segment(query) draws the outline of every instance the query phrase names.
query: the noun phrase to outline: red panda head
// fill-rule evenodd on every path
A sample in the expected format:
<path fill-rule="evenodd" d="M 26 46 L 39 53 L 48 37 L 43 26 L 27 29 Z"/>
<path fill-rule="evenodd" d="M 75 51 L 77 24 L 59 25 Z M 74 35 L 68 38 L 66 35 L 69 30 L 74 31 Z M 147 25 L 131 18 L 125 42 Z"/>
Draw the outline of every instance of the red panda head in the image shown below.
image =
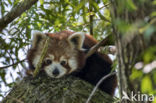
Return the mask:
<path fill-rule="evenodd" d="M 36 31 L 32 33 L 34 34 L 33 35 L 32 46 L 30 50 L 29 51 L 27 58 L 28 57 L 29 66 L 30 65 L 35 68 L 38 64 L 41 54 L 43 48 L 45 43 L 46 37 L 47 36 L 51 37 L 48 45 L 48 49 L 45 57 L 44 58 L 42 65 L 42 69 L 45 71 L 48 76 L 55 78 L 59 78 L 67 74 L 69 74 L 78 69 L 83 67 L 85 62 L 85 54 L 83 51 L 82 47 L 84 42 L 85 36 L 85 34 L 81 32 L 77 32 L 75 33 L 64 31 L 65 32 L 55 33 L 48 33 L 46 34 Z"/>

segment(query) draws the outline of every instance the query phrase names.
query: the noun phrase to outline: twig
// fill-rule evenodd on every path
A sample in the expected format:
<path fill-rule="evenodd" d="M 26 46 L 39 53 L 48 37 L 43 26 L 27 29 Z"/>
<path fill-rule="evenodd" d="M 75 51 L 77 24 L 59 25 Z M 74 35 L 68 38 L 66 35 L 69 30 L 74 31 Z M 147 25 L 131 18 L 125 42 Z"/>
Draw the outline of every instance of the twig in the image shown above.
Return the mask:
<path fill-rule="evenodd" d="M 37 65 L 37 66 L 34 71 L 33 76 L 36 77 L 39 72 L 41 68 L 42 62 L 47 52 L 49 41 L 50 38 L 48 36 L 47 38 L 44 45 L 41 55 L 41 56 Z"/>
<path fill-rule="evenodd" d="M 90 48 L 90 49 L 86 55 L 86 59 L 87 58 L 97 51 L 100 47 L 101 46 L 105 45 L 108 39 L 108 35 L 106 38 L 99 42 L 97 44 Z"/>
<path fill-rule="evenodd" d="M 106 4 L 101 7 L 98 8 L 101 9 L 105 7 L 107 7 L 111 4 L 109 3 Z"/>
<path fill-rule="evenodd" d="M 17 62 L 10 65 L 5 66 L 1 67 L 0 68 L 0 69 L 4 69 L 18 64 L 23 62 L 27 59 L 23 59 L 23 60 Z"/>
<path fill-rule="evenodd" d="M 96 85 L 89 96 L 86 102 L 86 103 L 90 103 L 88 102 L 90 101 L 92 97 L 95 93 L 97 89 L 102 82 L 109 77 L 110 77 L 116 74 L 116 72 L 112 72 L 108 74 L 101 78 Z"/>

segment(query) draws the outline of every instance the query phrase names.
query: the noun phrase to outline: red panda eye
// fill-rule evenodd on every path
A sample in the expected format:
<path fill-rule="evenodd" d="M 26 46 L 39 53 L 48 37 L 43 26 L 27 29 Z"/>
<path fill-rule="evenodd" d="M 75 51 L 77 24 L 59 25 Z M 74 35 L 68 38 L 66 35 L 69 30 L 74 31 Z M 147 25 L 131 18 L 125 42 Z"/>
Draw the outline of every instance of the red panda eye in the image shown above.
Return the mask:
<path fill-rule="evenodd" d="M 48 58 L 45 62 L 46 65 L 48 65 L 52 63 L 53 62 L 49 59 Z"/>
<path fill-rule="evenodd" d="M 59 63 L 62 65 L 66 65 L 67 62 L 64 60 L 63 60 Z"/>

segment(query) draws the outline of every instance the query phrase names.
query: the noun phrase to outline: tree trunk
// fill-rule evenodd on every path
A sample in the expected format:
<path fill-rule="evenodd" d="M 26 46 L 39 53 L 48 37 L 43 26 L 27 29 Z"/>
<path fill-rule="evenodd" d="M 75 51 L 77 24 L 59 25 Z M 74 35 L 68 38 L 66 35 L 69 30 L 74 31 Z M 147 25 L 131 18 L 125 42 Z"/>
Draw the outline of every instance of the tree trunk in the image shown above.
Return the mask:
<path fill-rule="evenodd" d="M 84 81 L 74 77 L 70 76 L 65 77 L 58 79 L 53 79 L 48 77 L 44 74 L 35 78 L 31 77 L 26 77 L 20 82 L 15 85 L 11 91 L 4 99 L 2 102 L 3 103 L 85 103 L 89 96 L 93 88 L 93 86 Z M 98 89 L 92 98 L 89 103 L 113 103 L 115 100 L 110 96 L 103 92 L 99 90 Z"/>

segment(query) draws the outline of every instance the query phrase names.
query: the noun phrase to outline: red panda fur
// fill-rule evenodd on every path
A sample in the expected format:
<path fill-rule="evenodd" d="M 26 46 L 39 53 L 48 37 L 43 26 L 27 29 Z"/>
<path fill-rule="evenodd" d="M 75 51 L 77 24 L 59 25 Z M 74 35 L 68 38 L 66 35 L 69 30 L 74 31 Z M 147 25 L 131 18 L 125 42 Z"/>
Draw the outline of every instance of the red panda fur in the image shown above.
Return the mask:
<path fill-rule="evenodd" d="M 78 56 L 79 69 L 78 67 L 76 71 L 75 71 L 70 74 L 71 75 L 75 76 L 92 84 L 92 85 L 96 85 L 99 80 L 104 76 L 108 74 L 112 71 L 111 67 L 112 63 L 111 59 L 105 54 L 103 54 L 96 52 L 88 58 L 86 60 L 85 55 L 87 51 L 83 52 L 81 51 L 77 51 L 79 52 L 76 52 Z M 116 75 L 113 76 L 103 81 L 99 87 L 101 90 L 111 95 L 113 95 L 116 87 L 117 86 Z M 58 42 L 59 41 L 66 39 L 75 32 L 67 31 L 61 31 L 63 32 L 53 33 L 44 33 L 51 38 L 55 38 Z M 85 34 L 85 39 L 83 44 L 83 48 L 87 50 L 88 50 L 97 43 L 97 40 L 96 40 L 90 35 Z M 36 54 L 35 54 L 38 49 L 38 44 L 36 47 L 29 50 L 27 57 L 29 65 L 29 68 L 32 70 L 34 70 L 34 67 L 32 63 L 34 58 Z M 41 37 L 40 39 L 36 42 L 40 42 Z M 63 51 L 59 51 L 57 52 L 61 52 Z M 67 48 L 65 47 L 66 48 L 61 48 L 63 49 Z M 54 45 L 56 44 L 51 44 Z M 59 45 L 58 43 L 57 45 Z M 67 46 L 66 44 L 65 46 Z M 53 49 L 52 47 L 51 49 Z"/>

